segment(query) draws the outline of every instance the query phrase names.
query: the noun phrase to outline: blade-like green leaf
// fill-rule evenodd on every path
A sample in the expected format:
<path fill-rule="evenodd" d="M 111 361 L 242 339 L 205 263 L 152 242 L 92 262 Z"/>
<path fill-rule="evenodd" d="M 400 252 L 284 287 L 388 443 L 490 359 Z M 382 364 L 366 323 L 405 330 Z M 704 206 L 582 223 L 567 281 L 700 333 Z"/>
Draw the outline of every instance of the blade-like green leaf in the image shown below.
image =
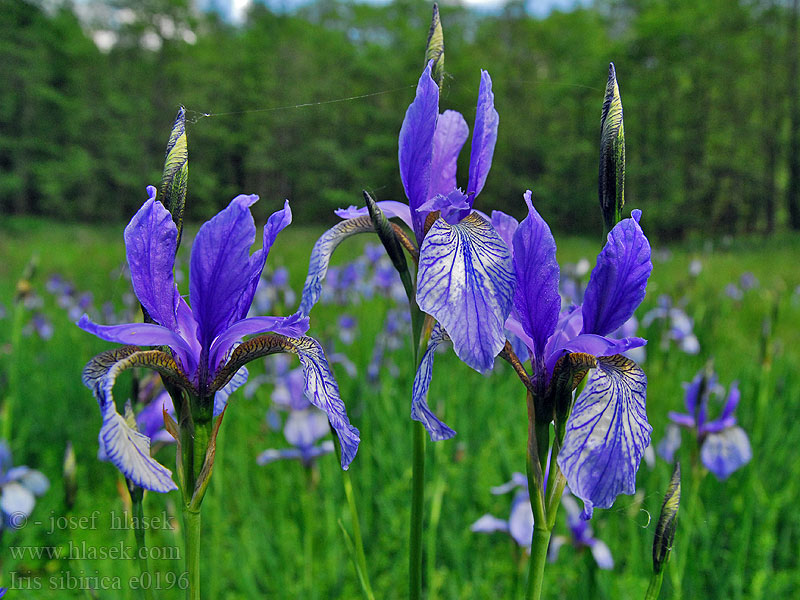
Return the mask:
<path fill-rule="evenodd" d="M 624 205 L 625 149 L 622 105 L 614 66 L 613 62 L 609 66 L 609 73 L 601 119 L 601 145 L 599 175 L 599 198 L 606 231 L 610 231 L 621 218 L 621 211 Z"/>

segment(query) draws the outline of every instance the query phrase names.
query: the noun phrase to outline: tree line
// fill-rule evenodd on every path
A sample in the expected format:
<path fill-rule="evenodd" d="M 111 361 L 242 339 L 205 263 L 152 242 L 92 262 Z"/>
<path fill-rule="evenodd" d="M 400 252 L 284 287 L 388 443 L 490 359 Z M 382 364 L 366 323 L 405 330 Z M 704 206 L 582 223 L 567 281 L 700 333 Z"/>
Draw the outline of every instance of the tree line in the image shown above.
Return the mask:
<path fill-rule="evenodd" d="M 360 203 L 362 188 L 378 199 L 405 199 L 397 168 L 397 135 L 421 69 L 432 6 L 425 1 L 397 0 L 385 6 L 321 0 L 290 13 L 254 5 L 244 23 L 233 26 L 213 14 L 198 14 L 188 0 L 111 0 L 91 17 L 77 18 L 73 5 L 0 0 L 0 212 L 85 221 L 126 220 L 144 200 L 144 186 L 159 180 L 167 132 L 180 104 L 187 108 L 190 170 L 187 218 L 201 220 L 239 193 L 256 193 L 273 206 L 289 197 L 297 220 L 329 224 L 334 208 Z M 509 2 L 500 14 L 480 15 L 460 6 L 441 6 L 446 56 L 441 108 L 458 109 L 472 125 L 481 68 L 492 74 L 500 127 L 493 168 L 475 208 L 523 214 L 522 192 L 532 188 L 535 204 L 557 231 L 596 234 L 601 228 L 597 191 L 600 115 L 609 61 L 615 63 L 623 103 L 627 153 L 626 203 L 643 210 L 647 230 L 668 240 L 709 233 L 771 232 L 783 228 L 800 229 L 800 93 L 798 89 L 798 0 L 597 0 L 592 6 L 538 20 L 527 15 L 522 2 Z M 461 157 L 459 183 L 465 186 L 469 141 Z M 108 35 L 114 44 L 102 51 L 94 41 Z"/>

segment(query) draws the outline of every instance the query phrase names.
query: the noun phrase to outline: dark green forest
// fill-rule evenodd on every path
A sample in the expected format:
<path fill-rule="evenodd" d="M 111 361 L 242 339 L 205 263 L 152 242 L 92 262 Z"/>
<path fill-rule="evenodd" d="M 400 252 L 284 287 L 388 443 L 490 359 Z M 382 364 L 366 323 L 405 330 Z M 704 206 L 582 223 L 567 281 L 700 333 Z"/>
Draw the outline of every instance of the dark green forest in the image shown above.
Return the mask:
<path fill-rule="evenodd" d="M 237 193 L 256 193 L 274 205 L 289 197 L 297 222 L 332 223 L 332 209 L 360 202 L 362 188 L 378 199 L 404 199 L 397 167 L 397 135 L 421 69 L 431 13 L 430 2 L 399 0 L 385 6 L 322 0 L 291 13 L 278 14 L 256 5 L 240 27 L 194 10 L 188 0 L 108 0 L 105 22 L 79 19 L 70 4 L 0 0 L 0 212 L 76 221 L 126 221 L 145 198 L 144 186 L 159 182 L 165 136 L 180 105 L 187 107 L 191 175 L 186 217 L 199 220 L 217 211 Z M 624 110 L 627 165 L 626 208 L 642 208 L 648 231 L 663 239 L 800 229 L 800 92 L 798 88 L 798 0 L 599 0 L 590 7 L 534 20 L 520 3 L 510 2 L 500 14 L 480 15 L 458 5 L 442 4 L 447 70 L 441 106 L 461 111 L 472 124 L 481 68 L 491 73 L 501 125 L 492 171 L 475 208 L 523 213 L 522 192 L 532 188 L 537 206 L 557 231 L 595 234 L 600 226 L 597 184 L 601 111 L 609 61 L 615 63 Z M 91 37 L 98 31 L 113 32 L 116 44 L 102 52 Z M 468 149 L 464 149 L 462 175 L 465 186 Z"/>

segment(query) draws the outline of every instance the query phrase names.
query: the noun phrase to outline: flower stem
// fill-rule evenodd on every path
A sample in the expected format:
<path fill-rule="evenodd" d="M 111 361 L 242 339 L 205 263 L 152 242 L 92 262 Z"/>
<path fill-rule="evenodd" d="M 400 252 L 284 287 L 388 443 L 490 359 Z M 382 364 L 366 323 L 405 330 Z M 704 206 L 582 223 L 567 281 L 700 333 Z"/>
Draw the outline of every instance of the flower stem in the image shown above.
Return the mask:
<path fill-rule="evenodd" d="M 663 579 L 664 572 L 663 569 L 658 573 L 653 573 L 647 591 L 645 595 L 645 600 L 657 600 L 659 596 L 660 591 Z"/>
<path fill-rule="evenodd" d="M 411 600 L 420 600 L 422 596 L 422 542 L 424 490 L 425 452 L 425 430 L 422 422 L 414 421 L 413 426 L 413 463 L 411 519 L 410 530 L 409 571 L 409 596 Z"/>
<path fill-rule="evenodd" d="M 184 532 L 186 559 L 186 571 L 188 575 L 188 587 L 186 590 L 186 600 L 200 600 L 200 546 L 201 524 L 201 516 L 199 510 L 191 510 L 188 506 L 184 505 L 183 512 L 185 534 Z"/>
<path fill-rule="evenodd" d="M 535 524 L 534 528 L 529 566 L 529 575 L 526 596 L 526 600 L 539 600 L 542 591 L 544 571 L 551 532 L 552 531 L 544 526 L 540 527 Z"/>
<path fill-rule="evenodd" d="M 305 469 L 306 473 L 306 487 L 303 502 L 303 522 L 304 574 L 305 598 L 311 599 L 315 598 L 313 582 L 314 546 L 314 533 L 313 529 L 314 517 L 314 509 L 313 509 L 315 486 L 313 467 L 310 466 Z"/>
<path fill-rule="evenodd" d="M 359 517 L 352 483 L 350 479 L 350 472 L 342 470 L 344 488 L 350 512 L 353 531 L 353 536 L 357 562 L 360 572 L 360 580 L 363 594 L 367 600 L 374 600 L 374 594 L 371 588 L 367 569 L 365 556 L 360 528 Z"/>
<path fill-rule="evenodd" d="M 131 499 L 132 514 L 134 519 L 133 526 L 137 549 L 137 557 L 140 571 L 140 575 L 149 574 L 148 556 L 146 549 L 143 502 L 143 489 L 135 486 L 133 489 L 129 488 Z M 151 586 L 142 586 L 144 597 L 148 600 L 154 600 L 155 597 Z"/>

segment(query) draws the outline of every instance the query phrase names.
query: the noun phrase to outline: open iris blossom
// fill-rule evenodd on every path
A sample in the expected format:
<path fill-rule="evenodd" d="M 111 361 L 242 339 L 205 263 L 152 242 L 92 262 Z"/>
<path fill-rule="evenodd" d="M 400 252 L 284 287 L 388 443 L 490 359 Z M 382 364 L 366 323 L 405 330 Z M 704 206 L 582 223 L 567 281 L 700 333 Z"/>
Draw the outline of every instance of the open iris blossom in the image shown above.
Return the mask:
<path fill-rule="evenodd" d="M 516 490 L 512 503 L 508 520 L 500 519 L 490 514 L 483 515 L 471 527 L 471 531 L 485 533 L 503 532 L 509 534 L 520 547 L 530 550 L 534 527 L 534 519 L 529 496 L 527 476 L 519 472 L 512 474 L 512 480 L 500 486 L 491 488 L 492 494 L 503 494 Z M 561 499 L 567 514 L 567 524 L 570 536 L 555 535 L 551 540 L 548 556 L 550 562 L 555 562 L 561 547 L 568 544 L 578 549 L 589 548 L 598 566 L 602 569 L 612 569 L 614 564 L 608 545 L 594 537 L 592 529 L 588 522 L 580 518 L 581 510 L 573 497 L 567 491 Z"/>
<path fill-rule="evenodd" d="M 512 250 L 516 285 L 513 297 L 513 311 L 504 326 L 525 342 L 531 356 L 532 374 L 528 377 L 519 361 L 515 362 L 532 396 L 536 422 L 541 425 L 557 420 L 564 430 L 557 461 L 573 493 L 584 501 L 584 518 L 590 518 L 594 507 L 609 508 L 619 493 L 633 494 L 635 485 L 635 475 L 652 430 L 647 420 L 645 408 L 646 377 L 643 371 L 622 353 L 644 345 L 646 340 L 636 337 L 615 338 L 610 335 L 628 321 L 644 297 L 646 284 L 652 269 L 649 243 L 639 226 L 640 210 L 613 228 L 592 272 L 581 306 L 562 309 L 555 241 L 548 226 L 532 205 L 530 192 L 525 193 L 529 214 L 519 225 L 512 217 L 495 211 L 492 220 Z M 415 402 L 425 398 L 430 381 L 434 347 L 446 338 L 440 328 L 435 328 L 414 385 Z M 572 391 L 590 368 L 592 372 L 584 389 L 572 405 Z M 452 431 L 428 411 L 431 428 L 444 433 Z"/>
<path fill-rule="evenodd" d="M 336 383 L 320 345 L 312 338 L 302 336 L 308 330 L 308 318 L 298 314 L 287 317 L 247 317 L 265 261 L 278 233 L 292 221 L 288 203 L 269 217 L 263 231 L 263 248 L 249 255 L 257 231 L 250 210 L 258 196 L 239 195 L 228 206 L 200 228 L 191 251 L 189 305 L 179 292 L 172 274 L 179 234 L 170 213 L 156 198 L 156 189 L 148 186 L 149 198 L 126 227 L 124 239 L 133 288 L 150 322 L 105 326 L 94 323 L 85 314 L 77 325 L 102 339 L 128 345 L 100 354 L 86 365 L 82 379 L 100 404 L 103 420 L 99 441 L 110 461 L 129 479 L 143 488 L 163 492 L 176 488 L 169 471 L 150 456 L 150 439 L 130 425 L 117 411 L 111 389 L 119 372 L 134 367 L 148 367 L 159 372 L 175 403 L 182 431 L 185 423 L 192 423 L 195 431 L 180 441 L 204 444 L 190 474 L 179 468 L 179 474 L 190 482 L 210 475 L 210 464 L 201 473 L 202 456 L 212 461 L 216 430 L 210 430 L 214 416 L 218 425 L 230 393 L 247 380 L 246 362 L 281 351 L 297 354 L 303 367 L 306 383 L 305 393 L 311 403 L 325 411 L 342 444 L 342 467 L 346 469 L 355 455 L 359 440 L 358 431 L 350 425 Z M 272 331 L 237 345 L 243 337 Z M 142 350 L 137 346 L 154 346 L 160 349 Z"/>
<path fill-rule="evenodd" d="M 432 63 L 428 63 L 419 80 L 415 99 L 408 108 L 399 136 L 399 161 L 401 178 L 409 204 L 384 200 L 376 204 L 387 217 L 398 217 L 413 230 L 419 249 L 415 299 L 420 309 L 440 323 L 440 328 L 452 340 L 456 354 L 474 369 L 483 372 L 492 369 L 494 358 L 505 345 L 504 322 L 510 311 L 514 280 L 509 249 L 486 216 L 471 208 L 483 188 L 490 169 L 499 119 L 494 103 L 491 77 L 482 70 L 472 142 L 468 181 L 465 192 L 456 186 L 456 166 L 458 155 L 469 134 L 469 129 L 462 115 L 452 109 L 439 114 L 439 87 L 431 77 Z M 336 213 L 347 220 L 327 232 L 315 245 L 300 310 L 306 315 L 319 297 L 331 254 L 341 240 L 356 233 L 375 230 L 367 209 L 351 207 Z M 444 439 L 449 436 L 430 427 L 426 408 L 414 402 L 411 418 L 424 422 L 433 439 Z M 406 247 L 415 245 L 406 239 Z"/>
<path fill-rule="evenodd" d="M 668 416 L 672 423 L 668 428 L 666 436 L 659 445 L 658 450 L 660 456 L 671 463 L 675 453 L 681 445 L 680 427 L 693 431 L 696 436 L 700 450 L 700 458 L 703 465 L 719 479 L 724 480 L 752 459 L 752 450 L 746 433 L 737 423 L 734 413 L 741 396 L 736 382 L 732 384 L 726 398 L 724 388 L 717 383 L 716 375 L 703 370 L 695 376 L 691 383 L 686 384 L 686 392 L 685 399 L 686 413 L 670 412 Z M 721 413 L 717 419 L 708 419 L 708 405 L 712 396 L 726 399 Z"/>

